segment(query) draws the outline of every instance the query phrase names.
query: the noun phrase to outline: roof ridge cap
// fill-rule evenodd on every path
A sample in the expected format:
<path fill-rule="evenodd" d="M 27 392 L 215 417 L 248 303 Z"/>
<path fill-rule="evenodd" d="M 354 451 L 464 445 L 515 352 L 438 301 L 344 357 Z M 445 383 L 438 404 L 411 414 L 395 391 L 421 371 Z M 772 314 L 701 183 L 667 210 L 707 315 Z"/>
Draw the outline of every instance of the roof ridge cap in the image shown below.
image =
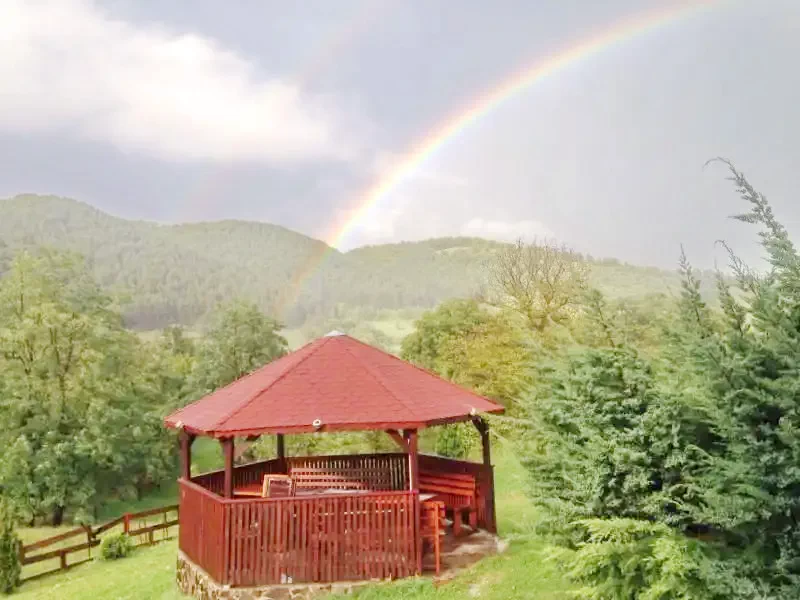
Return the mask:
<path fill-rule="evenodd" d="M 327 343 L 330 338 L 323 338 L 309 342 L 295 352 L 298 352 L 304 348 L 312 345 L 316 342 L 320 342 L 317 347 L 310 351 L 302 358 L 289 368 L 288 368 L 271 382 L 271 383 L 259 391 L 229 414 L 222 419 L 213 424 L 211 431 L 215 431 L 220 426 L 231 419 L 254 401 L 262 394 L 274 386 L 277 382 L 281 380 L 292 370 L 304 362 L 313 355 L 316 351 Z M 248 375 L 248 376 L 257 372 L 260 368 Z M 265 368 L 270 363 L 264 365 Z M 241 378 L 235 381 L 241 381 Z"/>
<path fill-rule="evenodd" d="M 386 382 L 383 377 L 382 377 L 371 368 L 369 364 L 357 357 L 349 348 L 345 347 L 345 350 L 360 364 L 365 368 L 368 373 L 377 383 L 391 394 L 394 399 L 398 402 L 408 411 L 409 415 L 415 417 L 418 421 L 422 422 L 414 410 L 411 409 Z M 354 338 L 347 336 L 347 337 L 368 348 L 382 353 L 391 356 L 390 354 Z"/>

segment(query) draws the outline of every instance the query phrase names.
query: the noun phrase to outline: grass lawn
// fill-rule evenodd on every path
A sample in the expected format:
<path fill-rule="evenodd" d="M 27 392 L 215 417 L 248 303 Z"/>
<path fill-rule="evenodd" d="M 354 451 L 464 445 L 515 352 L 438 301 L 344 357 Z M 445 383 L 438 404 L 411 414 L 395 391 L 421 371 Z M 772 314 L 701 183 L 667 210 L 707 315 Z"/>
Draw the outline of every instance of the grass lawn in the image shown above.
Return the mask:
<path fill-rule="evenodd" d="M 524 493 L 524 471 L 515 459 L 513 451 L 498 447 L 496 454 L 496 496 L 500 534 L 510 540 L 509 549 L 503 554 L 485 559 L 447 582 L 436 585 L 428 578 L 410 579 L 394 583 L 380 584 L 359 590 L 354 597 L 360 600 L 459 600 L 463 598 L 481 598 L 491 600 L 554 600 L 567 598 L 568 585 L 548 559 L 548 545 L 530 534 L 537 517 L 536 511 Z M 21 600 L 57 598 L 61 600 L 138 599 L 146 600 L 177 599 L 186 597 L 178 593 L 175 583 L 176 541 L 172 540 L 151 547 L 138 549 L 129 558 L 110 562 L 99 560 L 76 567 L 71 570 L 24 584 L 12 597 Z M 52 527 L 21 531 L 22 536 L 28 541 L 56 534 Z M 135 510 L 129 504 L 124 510 Z"/>
<path fill-rule="evenodd" d="M 116 561 L 96 560 L 68 571 L 25 583 L 8 600 L 107 600 L 174 600 L 188 598 L 178 592 L 175 582 L 175 570 L 177 542 L 173 540 L 151 547 L 138 549 L 127 558 Z"/>

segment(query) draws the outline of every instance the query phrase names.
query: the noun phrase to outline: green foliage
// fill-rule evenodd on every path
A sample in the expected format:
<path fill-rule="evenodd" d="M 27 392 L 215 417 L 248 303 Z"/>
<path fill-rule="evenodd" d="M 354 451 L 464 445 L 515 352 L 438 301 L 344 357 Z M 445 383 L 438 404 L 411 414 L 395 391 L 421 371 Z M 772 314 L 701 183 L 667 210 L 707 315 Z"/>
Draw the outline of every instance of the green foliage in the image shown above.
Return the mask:
<path fill-rule="evenodd" d="M 688 538 L 663 524 L 627 519 L 586 519 L 577 524 L 586 536 L 576 549 L 559 555 L 572 579 L 581 586 L 572 593 L 577 597 L 588 600 L 709 600 L 730 598 L 714 592 L 715 584 L 709 582 L 712 572 L 712 561 L 702 543 Z"/>
<path fill-rule="evenodd" d="M 129 536 L 123 533 L 106 535 L 101 541 L 100 550 L 102 558 L 106 560 L 114 560 L 127 557 L 133 551 L 134 547 L 133 542 Z"/>
<path fill-rule="evenodd" d="M 18 586 L 20 581 L 21 567 L 19 556 L 21 542 L 14 528 L 15 517 L 10 505 L 0 497 L 0 593 L 9 594 Z"/>
<path fill-rule="evenodd" d="M 551 243 L 535 243 L 527 244 L 519 240 L 516 244 L 503 247 L 495 255 L 492 262 L 490 272 L 498 302 L 516 312 L 524 319 L 526 326 L 537 332 L 542 333 L 553 325 L 567 323 L 574 317 L 587 283 L 588 266 L 582 257 L 568 248 L 555 246 Z"/>
<path fill-rule="evenodd" d="M 738 218 L 762 226 L 760 235 L 771 265 L 770 272 L 757 278 L 732 254 L 732 264 L 740 288 L 738 298 L 733 293 L 723 293 L 724 324 L 713 328 L 696 319 L 695 335 L 689 342 L 693 371 L 702 374 L 703 393 L 710 405 L 719 442 L 713 449 L 702 480 L 703 496 L 695 509 L 695 518 L 722 531 L 726 545 L 752 553 L 773 593 L 779 595 L 800 584 L 800 530 L 796 524 L 800 511 L 800 472 L 796 467 L 800 449 L 800 408 L 797 382 L 800 363 L 800 259 L 784 228 L 776 221 L 765 198 L 754 190 L 741 173 L 729 165 L 732 178 L 744 200 L 750 204 L 752 210 Z"/>
<path fill-rule="evenodd" d="M 278 332 L 280 325 L 275 321 L 267 316 L 254 304 L 240 301 L 219 306 L 212 315 L 212 323 L 201 345 L 197 364 L 195 368 L 194 389 L 206 393 L 223 386 L 285 354 L 287 350 L 287 342 Z"/>
<path fill-rule="evenodd" d="M 458 424 L 444 426 L 439 429 L 435 444 L 435 452 L 439 455 L 459 459 L 463 459 L 467 457 L 473 447 L 475 447 L 478 436 L 476 429 L 470 423 L 462 423 Z"/>
<path fill-rule="evenodd" d="M 454 300 L 441 304 L 436 310 L 425 313 L 415 324 L 415 331 L 403 340 L 401 357 L 504 404 L 510 406 L 529 383 L 529 365 L 530 351 L 520 331 L 516 329 L 507 314 L 495 311 L 491 312 L 472 300 Z"/>
<path fill-rule="evenodd" d="M 230 221 L 169 226 L 115 218 L 82 203 L 62 198 L 26 195 L 0 201 L 0 256 L 0 275 L 11 254 L 45 245 L 64 251 L 75 251 L 86 257 L 98 282 L 108 291 L 130 297 L 123 310 L 126 324 L 137 329 L 155 329 L 174 324 L 193 326 L 204 322 L 218 304 L 240 298 L 257 304 L 260 310 L 296 327 L 336 317 L 342 306 L 361 311 L 411 310 L 415 318 L 420 309 L 430 309 L 448 298 L 473 296 L 486 288 L 486 267 L 506 244 L 471 238 L 450 238 L 367 247 L 341 253 L 316 240 L 270 224 Z M 589 283 L 612 297 L 637 297 L 678 288 L 676 274 L 652 268 L 635 267 L 612 260 L 594 260 L 582 256 L 593 265 Z M 355 321 L 364 322 L 361 314 Z"/>
<path fill-rule="evenodd" d="M 611 306 L 598 294 L 588 295 L 581 325 L 589 325 L 583 345 L 540 365 L 535 392 L 524 407 L 533 426 L 523 430 L 537 503 L 549 512 L 548 524 L 573 551 L 571 575 L 585 586 L 580 593 L 588 598 L 794 598 L 800 581 L 800 471 L 797 467 L 800 450 L 800 256 L 765 200 L 730 163 L 731 178 L 751 210 L 737 218 L 762 227 L 760 236 L 771 267 L 766 274 L 754 273 L 729 249 L 734 282 L 718 274 L 719 311 L 709 304 L 702 292 L 701 279 L 682 253 L 679 265 L 683 285 L 671 319 L 660 320 L 660 347 L 654 349 L 640 335 L 626 335 Z"/>
<path fill-rule="evenodd" d="M 562 526 L 578 517 L 601 517 L 656 518 L 674 524 L 687 523 L 685 505 L 698 494 L 691 477 L 701 453 L 699 446 L 707 435 L 702 413 L 659 387 L 651 365 L 630 348 L 619 346 L 612 348 L 578 350 L 563 367 L 557 368 L 547 375 L 528 408 L 537 428 L 531 431 L 531 452 L 524 461 L 536 475 L 535 484 L 539 501 L 559 517 L 552 522 Z"/>
<path fill-rule="evenodd" d="M 100 290 L 78 257 L 45 252 L 35 255 L 23 253 L 15 258 L 7 275 L 0 282 L 0 358 L 4 390 L 0 403 L 0 444 L 9 452 L 0 466 L 0 486 L 23 518 L 30 520 L 49 513 L 54 524 L 59 524 L 69 508 L 75 520 L 90 521 L 101 499 L 111 494 L 136 495 L 167 477 L 174 469 L 174 448 L 161 422 L 163 405 L 169 402 L 147 347 L 122 326 L 122 321 L 109 299 Z"/>

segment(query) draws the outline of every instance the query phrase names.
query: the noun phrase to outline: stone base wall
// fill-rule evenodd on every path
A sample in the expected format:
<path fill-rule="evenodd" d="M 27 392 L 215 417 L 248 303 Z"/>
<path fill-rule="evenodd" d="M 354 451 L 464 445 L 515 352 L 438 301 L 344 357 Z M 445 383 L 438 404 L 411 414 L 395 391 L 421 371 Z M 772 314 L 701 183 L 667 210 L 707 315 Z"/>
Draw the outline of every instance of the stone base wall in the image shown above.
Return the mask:
<path fill-rule="evenodd" d="M 316 584 L 273 585 L 267 586 L 234 588 L 218 583 L 201 568 L 191 561 L 182 551 L 178 552 L 176 575 L 178 587 L 185 594 L 201 600 L 310 600 L 329 593 L 350 594 L 355 587 L 366 585 L 373 582 L 364 582 Z"/>

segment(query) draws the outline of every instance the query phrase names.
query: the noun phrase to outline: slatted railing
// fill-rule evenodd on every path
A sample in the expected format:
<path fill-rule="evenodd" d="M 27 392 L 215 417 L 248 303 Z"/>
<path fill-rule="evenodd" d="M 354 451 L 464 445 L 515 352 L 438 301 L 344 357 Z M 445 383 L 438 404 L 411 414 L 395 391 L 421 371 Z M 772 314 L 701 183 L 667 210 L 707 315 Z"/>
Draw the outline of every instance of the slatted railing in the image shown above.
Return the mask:
<path fill-rule="evenodd" d="M 338 487 L 348 489 L 366 489 L 379 491 L 404 490 L 408 488 L 408 456 L 399 452 L 385 454 L 343 455 L 303 457 L 288 457 L 283 464 L 278 458 L 234 467 L 233 488 L 263 481 L 264 475 L 286 473 L 287 468 L 300 488 L 319 487 L 325 488 Z M 193 482 L 219 495 L 223 495 L 224 483 L 224 471 L 219 470 L 191 477 Z"/>
<path fill-rule="evenodd" d="M 203 568 L 218 582 L 235 586 L 342 581 L 376 578 L 399 578 L 419 572 L 419 505 L 417 493 L 406 491 L 375 492 L 235 500 L 222 498 L 190 481 L 181 480 L 181 521 L 180 548 L 190 559 Z"/>
<path fill-rule="evenodd" d="M 289 473 L 295 481 L 297 487 L 313 487 L 353 489 L 365 489 L 379 491 L 398 491 L 408 489 L 408 455 L 399 453 L 387 454 L 307 457 L 292 457 L 287 459 Z"/>
<path fill-rule="evenodd" d="M 235 467 L 233 477 L 233 482 L 234 488 L 262 481 L 265 474 L 278 474 L 283 472 L 284 468 L 280 461 L 276 459 L 255 462 Z M 195 476 L 191 480 L 202 487 L 219 495 L 223 495 L 224 485 L 224 470 L 217 470 Z"/>
<path fill-rule="evenodd" d="M 324 582 L 405 577 L 417 572 L 415 513 L 415 495 L 410 492 L 376 492 L 378 493 L 259 499 L 252 501 L 230 501 L 226 503 L 226 519 L 230 522 L 231 542 L 228 558 L 228 582 L 236 587 L 276 583 Z"/>
<path fill-rule="evenodd" d="M 179 547 L 193 562 L 200 566 L 219 582 L 225 582 L 225 558 L 229 549 L 230 532 L 225 529 L 225 505 L 221 497 L 193 482 L 182 479 L 178 481 L 180 486 L 180 520 Z"/>

